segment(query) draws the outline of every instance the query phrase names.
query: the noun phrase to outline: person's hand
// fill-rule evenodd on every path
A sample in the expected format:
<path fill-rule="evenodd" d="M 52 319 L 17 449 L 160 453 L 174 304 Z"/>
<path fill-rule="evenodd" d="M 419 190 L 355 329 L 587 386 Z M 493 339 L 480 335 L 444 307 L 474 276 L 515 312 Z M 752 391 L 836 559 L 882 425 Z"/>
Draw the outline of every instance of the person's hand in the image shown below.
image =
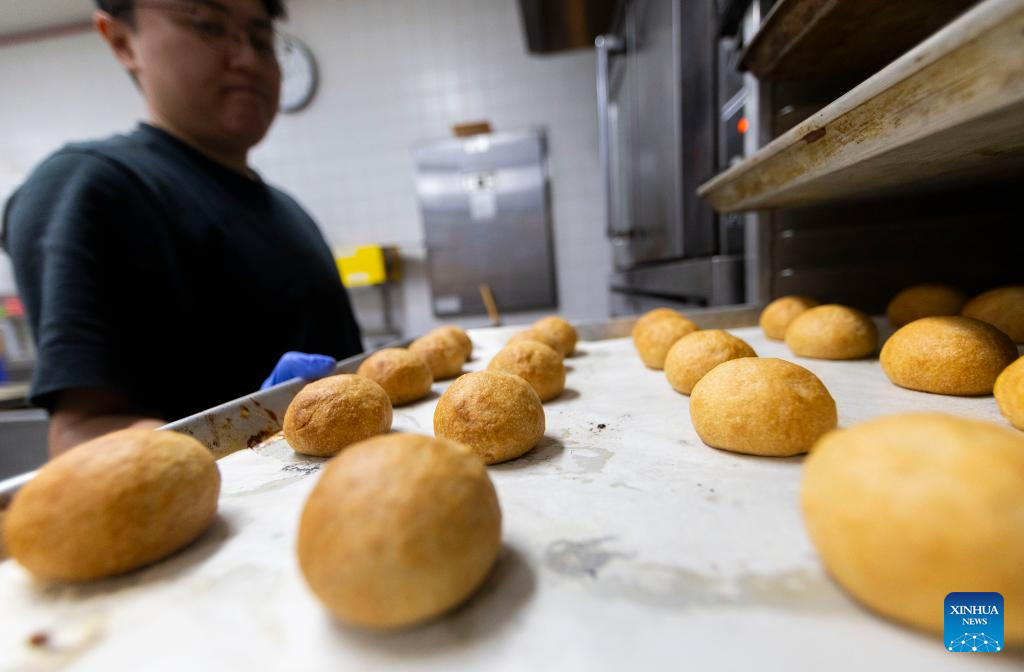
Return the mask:
<path fill-rule="evenodd" d="M 280 359 L 269 376 L 261 386 L 261 390 L 295 378 L 300 378 L 311 380 L 323 377 L 333 372 L 337 361 L 330 356 L 297 352 L 286 352 Z"/>

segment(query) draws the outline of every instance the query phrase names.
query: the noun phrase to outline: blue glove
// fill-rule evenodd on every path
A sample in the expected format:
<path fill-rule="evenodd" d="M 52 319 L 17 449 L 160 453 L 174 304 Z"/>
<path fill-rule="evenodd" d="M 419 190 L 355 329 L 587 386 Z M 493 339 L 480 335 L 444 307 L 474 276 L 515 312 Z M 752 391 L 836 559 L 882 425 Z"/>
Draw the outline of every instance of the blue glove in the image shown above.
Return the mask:
<path fill-rule="evenodd" d="M 309 380 L 323 377 L 333 372 L 337 361 L 329 356 L 317 354 L 310 354 L 299 352 L 286 352 L 280 359 L 269 376 L 261 386 L 261 390 L 295 378 L 301 378 Z"/>

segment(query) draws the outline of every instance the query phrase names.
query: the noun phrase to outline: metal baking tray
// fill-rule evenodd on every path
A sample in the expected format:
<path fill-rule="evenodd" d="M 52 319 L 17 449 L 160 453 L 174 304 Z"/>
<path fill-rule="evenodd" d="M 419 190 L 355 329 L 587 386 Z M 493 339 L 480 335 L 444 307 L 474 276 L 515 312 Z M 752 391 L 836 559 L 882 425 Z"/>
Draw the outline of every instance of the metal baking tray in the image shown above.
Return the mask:
<path fill-rule="evenodd" d="M 177 431 L 192 436 L 208 447 L 217 459 L 242 449 L 254 447 L 281 431 L 284 414 L 290 402 L 307 382 L 299 378 L 248 395 L 165 425 L 160 429 Z M 702 328 L 735 328 L 756 325 L 761 306 L 741 305 L 722 308 L 698 309 L 685 313 Z M 581 341 L 597 341 L 628 336 L 637 317 L 633 316 L 604 321 L 575 324 Z M 34 471 L 0 481 L 0 511 L 6 509 L 16 491 L 34 476 Z M 371 351 L 340 361 L 334 373 L 354 373 L 360 364 L 375 351 Z M 406 347 L 413 339 L 409 338 L 396 341 L 382 347 Z"/>
<path fill-rule="evenodd" d="M 256 394 L 171 425 L 217 446 L 222 483 L 217 519 L 210 531 L 180 553 L 139 571 L 87 585 L 39 585 L 14 562 L 0 563 L 0 586 L 7 608 L 0 611 L 0 668 L 27 669 L 57 661 L 88 669 L 120 669 L 157 652 L 166 669 L 214 670 L 226 667 L 439 671 L 457 669 L 509 672 L 534 667 L 557 669 L 675 669 L 683 659 L 697 668 L 747 669 L 782 660 L 793 671 L 857 672 L 866 668 L 1019 670 L 1021 658 L 1010 651 L 981 658 L 950 655 L 938 636 L 900 627 L 866 611 L 830 578 L 804 529 L 799 503 L 803 459 L 741 455 L 705 446 L 692 424 L 687 399 L 670 388 L 663 373 L 643 367 L 628 336 L 634 319 L 581 325 L 577 355 L 567 360 L 567 390 L 545 405 L 546 434 L 531 451 L 517 459 L 487 468 L 503 508 L 502 552 L 487 582 L 461 608 L 406 632 L 365 633 L 330 619 L 303 582 L 295 553 L 299 513 L 327 460 L 295 454 L 276 430 L 299 381 Z M 916 392 L 892 385 L 874 358 L 854 361 L 811 360 L 793 356 L 784 343 L 769 340 L 754 324 L 757 309 L 690 312 L 702 327 L 729 327 L 761 356 L 794 360 L 818 375 L 835 399 L 841 428 L 886 414 L 911 411 L 944 412 L 1005 424 L 992 397 L 955 398 Z M 395 409 L 393 431 L 431 433 L 437 397 L 451 381 L 439 381 L 426 399 Z M 470 330 L 475 353 L 465 370 L 482 371 L 517 328 Z M 31 645 L 36 633 L 49 638 L 47 647 Z M 362 358 L 341 363 L 339 370 L 352 370 Z M 167 648 L 167 632 L 175 633 L 174 646 Z"/>

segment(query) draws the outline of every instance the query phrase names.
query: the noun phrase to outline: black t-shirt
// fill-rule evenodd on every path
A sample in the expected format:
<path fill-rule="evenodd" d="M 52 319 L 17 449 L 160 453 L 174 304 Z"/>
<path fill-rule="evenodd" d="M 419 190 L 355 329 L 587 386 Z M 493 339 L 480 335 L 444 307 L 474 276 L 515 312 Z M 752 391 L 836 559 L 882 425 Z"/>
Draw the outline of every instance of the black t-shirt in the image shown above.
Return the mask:
<path fill-rule="evenodd" d="M 52 409 L 53 393 L 68 388 L 107 386 L 129 395 L 143 410 L 168 420 L 180 418 L 255 391 L 285 351 L 296 350 L 343 358 L 362 352 L 360 334 L 332 255 L 314 222 L 292 198 L 258 180 L 230 171 L 162 130 L 144 124 L 131 133 L 96 142 L 69 144 L 43 162 L 8 202 L 4 215 L 3 244 L 13 260 L 15 277 L 39 350 L 31 391 L 32 403 Z"/>

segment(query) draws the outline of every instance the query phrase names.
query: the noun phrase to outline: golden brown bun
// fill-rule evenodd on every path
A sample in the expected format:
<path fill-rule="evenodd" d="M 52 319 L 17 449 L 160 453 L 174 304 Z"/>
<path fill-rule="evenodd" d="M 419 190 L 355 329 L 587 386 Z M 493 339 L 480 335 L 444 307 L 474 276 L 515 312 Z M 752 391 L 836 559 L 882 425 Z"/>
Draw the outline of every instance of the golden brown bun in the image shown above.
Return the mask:
<path fill-rule="evenodd" d="M 904 388 L 940 394 L 966 396 L 991 394 L 996 378 L 1017 356 L 1017 349 L 1005 334 L 989 324 L 968 318 L 947 316 L 923 318 L 905 326 L 893 334 L 883 346 L 880 357 L 882 369 L 893 383 Z"/>
<path fill-rule="evenodd" d="M 176 432 L 129 429 L 107 434 L 77 446 L 46 464 L 16 495 L 4 518 L 7 551 L 34 576 L 46 580 L 90 580 L 112 576 L 153 563 L 194 541 L 210 526 L 216 514 L 220 485 L 220 473 L 210 452 L 193 438 Z"/>
<path fill-rule="evenodd" d="M 495 491 L 481 460 L 466 447 L 450 441 L 409 434 L 396 434 L 373 438 L 355 445 L 329 462 L 307 500 L 300 521 L 297 549 L 300 568 L 310 588 L 334 616 L 348 623 L 376 629 L 400 628 L 434 617 L 463 602 L 482 584 L 496 559 L 501 543 L 501 512 Z"/>
<path fill-rule="evenodd" d="M 1017 343 L 1024 343 L 1024 286 L 1008 286 L 987 291 L 971 299 L 963 309 L 962 315 L 986 322 L 1001 330 Z"/>
<path fill-rule="evenodd" d="M 873 354 L 878 345 L 878 330 L 869 316 L 854 308 L 833 304 L 812 307 L 794 318 L 786 330 L 785 341 L 794 354 L 803 357 L 834 360 L 842 360 L 863 358 Z"/>
<path fill-rule="evenodd" d="M 540 342 L 526 340 L 510 344 L 497 353 L 488 366 L 488 370 L 497 371 L 518 375 L 531 385 L 543 402 L 556 398 L 564 391 L 566 374 L 562 356 L 556 351 Z"/>
<path fill-rule="evenodd" d="M 407 350 L 396 348 L 385 348 L 373 354 L 361 363 L 357 371 L 358 375 L 364 376 L 378 383 L 386 392 L 393 405 L 401 405 L 421 399 L 429 393 L 433 382 L 432 374 L 422 358 Z"/>
<path fill-rule="evenodd" d="M 557 316 L 549 316 L 536 321 L 532 328 L 547 335 L 558 344 L 557 350 L 564 356 L 571 356 L 574 352 L 578 337 L 576 330 L 571 324 L 562 318 Z"/>
<path fill-rule="evenodd" d="M 561 350 L 560 343 L 552 334 L 540 330 L 534 327 L 531 327 L 515 334 L 507 341 L 507 345 L 515 343 L 532 341 L 541 343 L 558 352 L 560 356 L 563 356 Z"/>
<path fill-rule="evenodd" d="M 940 284 L 921 284 L 902 290 L 889 302 L 886 313 L 891 325 L 898 328 L 923 317 L 959 315 L 968 299 L 966 293 L 960 289 Z"/>
<path fill-rule="evenodd" d="M 450 333 L 434 331 L 413 341 L 409 346 L 409 350 L 421 358 L 426 363 L 432 374 L 434 380 L 445 380 L 459 375 L 466 360 L 464 355 L 465 348 L 458 338 Z"/>
<path fill-rule="evenodd" d="M 686 335 L 698 330 L 697 324 L 673 311 L 674 315 L 666 313 L 647 319 L 642 325 L 639 321 L 633 330 L 633 340 L 639 356 L 646 367 L 658 370 L 663 369 L 669 349 L 681 338 Z"/>
<path fill-rule="evenodd" d="M 463 357 L 467 361 L 471 359 L 473 348 L 473 343 L 467 332 L 459 327 L 454 325 L 443 325 L 433 330 L 429 333 L 436 333 L 447 334 L 455 338 L 461 344 Z"/>
<path fill-rule="evenodd" d="M 837 426 L 837 414 L 835 402 L 821 381 L 807 369 L 781 359 L 753 357 L 729 360 L 712 369 L 693 388 L 690 400 L 690 413 L 693 424 L 702 441 L 713 447 L 740 453 L 769 456 L 788 456 L 807 452 L 819 437 Z"/>
<path fill-rule="evenodd" d="M 368 378 L 358 375 L 342 374 L 324 378 L 306 385 L 293 399 L 286 412 L 284 422 L 284 437 L 294 451 L 308 455 L 327 457 L 335 455 L 351 444 L 390 431 L 393 416 L 392 405 L 387 393 L 379 384 Z"/>
<path fill-rule="evenodd" d="M 1024 358 L 1018 358 L 1015 362 L 1008 366 L 996 379 L 993 392 L 1001 412 L 1016 429 L 1024 430 Z"/>
<path fill-rule="evenodd" d="M 777 340 L 783 340 L 789 324 L 799 315 L 809 309 L 821 304 L 812 298 L 794 295 L 781 297 L 773 301 L 766 306 L 759 317 L 759 324 L 767 338 Z"/>
<path fill-rule="evenodd" d="M 808 533 L 830 574 L 853 596 L 885 617 L 941 634 L 944 624 L 943 603 L 949 591 L 1000 592 L 1005 600 L 1005 640 L 1024 644 L 1024 448 L 1024 435 L 999 425 L 945 415 L 920 413 L 884 417 L 828 434 L 814 446 L 802 472 L 802 510 Z"/>
<path fill-rule="evenodd" d="M 701 330 L 689 334 L 678 340 L 669 351 L 665 361 L 665 372 L 670 385 L 678 392 L 689 395 L 696 383 L 709 371 L 722 362 L 743 357 L 757 357 L 755 351 L 744 341 L 722 330 Z"/>
<path fill-rule="evenodd" d="M 631 336 L 635 341 L 637 333 L 645 328 L 651 323 L 666 317 L 685 317 L 680 313 L 673 309 L 665 307 L 660 307 L 650 310 L 639 317 L 632 328 Z"/>
<path fill-rule="evenodd" d="M 533 448 L 543 435 L 545 428 L 545 414 L 539 396 L 527 382 L 518 376 L 497 371 L 482 371 L 463 375 L 450 385 L 439 400 L 434 415 L 434 428 L 436 436 L 460 442 L 468 446 L 489 465 L 517 458 Z"/>

